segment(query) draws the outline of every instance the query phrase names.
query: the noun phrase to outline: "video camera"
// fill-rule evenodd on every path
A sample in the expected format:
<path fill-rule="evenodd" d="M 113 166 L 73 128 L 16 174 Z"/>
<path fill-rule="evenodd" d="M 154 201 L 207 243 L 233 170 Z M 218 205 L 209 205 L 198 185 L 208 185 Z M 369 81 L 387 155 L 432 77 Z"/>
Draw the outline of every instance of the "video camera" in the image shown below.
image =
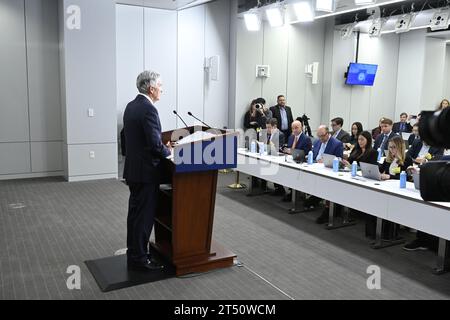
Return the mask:
<path fill-rule="evenodd" d="M 420 188 L 422 198 L 426 201 L 450 202 L 450 161 L 441 160 L 443 161 L 431 161 L 421 166 L 420 173 Z M 446 108 L 440 111 L 422 111 L 419 123 L 419 134 L 422 140 L 432 147 L 450 149 L 450 108 Z"/>

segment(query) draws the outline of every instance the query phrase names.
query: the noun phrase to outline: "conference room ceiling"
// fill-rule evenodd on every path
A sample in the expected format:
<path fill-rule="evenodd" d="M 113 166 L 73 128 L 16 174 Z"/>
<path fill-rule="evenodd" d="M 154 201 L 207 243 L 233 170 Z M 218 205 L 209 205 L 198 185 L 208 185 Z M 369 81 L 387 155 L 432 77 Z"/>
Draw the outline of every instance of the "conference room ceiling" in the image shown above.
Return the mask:
<path fill-rule="evenodd" d="M 119 4 L 123 4 L 140 6 L 156 8 L 163 9 L 172 10 L 176 10 L 202 4 L 207 2 L 214 1 L 212 0 L 114 0 Z"/>

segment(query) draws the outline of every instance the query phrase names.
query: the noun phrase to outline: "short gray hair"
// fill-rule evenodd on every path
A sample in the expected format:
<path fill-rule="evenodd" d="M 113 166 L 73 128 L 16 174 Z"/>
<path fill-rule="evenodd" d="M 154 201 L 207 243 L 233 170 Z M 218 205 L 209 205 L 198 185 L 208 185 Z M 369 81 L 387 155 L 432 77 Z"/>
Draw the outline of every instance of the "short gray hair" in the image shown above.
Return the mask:
<path fill-rule="evenodd" d="M 328 134 L 330 133 L 330 130 L 328 126 L 326 125 L 321 125 L 318 127 L 318 131 L 319 129 L 323 129 L 327 132 L 325 133 Z"/>
<path fill-rule="evenodd" d="M 150 87 L 156 87 L 157 84 L 160 79 L 160 74 L 157 73 L 153 71 L 143 71 L 137 78 L 136 84 L 137 86 L 138 91 L 143 94 L 148 94 Z"/>

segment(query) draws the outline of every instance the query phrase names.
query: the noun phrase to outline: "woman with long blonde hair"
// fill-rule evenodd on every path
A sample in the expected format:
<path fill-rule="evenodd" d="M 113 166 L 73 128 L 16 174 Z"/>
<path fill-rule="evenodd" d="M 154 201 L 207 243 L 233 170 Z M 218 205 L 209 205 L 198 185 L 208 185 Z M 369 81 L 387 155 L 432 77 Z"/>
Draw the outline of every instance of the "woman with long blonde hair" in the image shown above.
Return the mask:
<path fill-rule="evenodd" d="M 388 153 L 384 162 L 380 167 L 380 171 L 382 180 L 396 179 L 400 179 L 400 172 L 405 171 L 408 167 L 413 165 L 413 161 L 411 157 L 406 153 L 405 143 L 402 137 L 396 136 L 389 140 L 388 149 Z"/>

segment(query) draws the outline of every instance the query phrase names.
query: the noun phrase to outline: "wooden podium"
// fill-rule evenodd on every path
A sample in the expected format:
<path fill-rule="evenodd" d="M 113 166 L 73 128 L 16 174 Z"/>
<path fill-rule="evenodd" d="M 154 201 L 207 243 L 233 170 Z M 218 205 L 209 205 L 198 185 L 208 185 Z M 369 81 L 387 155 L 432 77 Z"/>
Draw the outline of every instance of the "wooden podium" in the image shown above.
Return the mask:
<path fill-rule="evenodd" d="M 232 267 L 235 255 L 211 239 L 212 237 L 218 170 L 237 167 L 237 133 L 227 133 L 222 130 L 216 130 L 215 137 L 180 144 L 174 147 L 174 157 L 170 159 L 164 159 L 162 166 L 162 180 L 159 195 L 159 200 L 155 220 L 155 242 L 151 244 L 156 250 L 172 262 L 175 267 L 177 276 L 198 272 L 204 272 L 218 268 Z M 169 141 L 176 142 L 181 138 L 196 132 L 202 132 L 212 130 L 204 127 L 190 127 L 162 133 L 162 139 L 165 144 Z M 215 163 L 211 163 L 211 157 L 216 159 Z M 204 157 L 205 152 L 209 153 L 209 157 Z"/>

